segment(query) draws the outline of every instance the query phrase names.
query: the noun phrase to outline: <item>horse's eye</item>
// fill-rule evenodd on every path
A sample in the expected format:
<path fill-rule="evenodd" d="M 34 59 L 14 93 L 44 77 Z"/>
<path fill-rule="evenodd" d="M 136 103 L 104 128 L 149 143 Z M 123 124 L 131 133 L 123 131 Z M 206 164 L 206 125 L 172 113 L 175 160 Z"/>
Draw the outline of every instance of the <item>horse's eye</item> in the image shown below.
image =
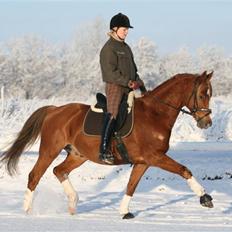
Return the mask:
<path fill-rule="evenodd" d="M 204 96 L 202 95 L 199 96 L 200 99 L 204 99 Z"/>

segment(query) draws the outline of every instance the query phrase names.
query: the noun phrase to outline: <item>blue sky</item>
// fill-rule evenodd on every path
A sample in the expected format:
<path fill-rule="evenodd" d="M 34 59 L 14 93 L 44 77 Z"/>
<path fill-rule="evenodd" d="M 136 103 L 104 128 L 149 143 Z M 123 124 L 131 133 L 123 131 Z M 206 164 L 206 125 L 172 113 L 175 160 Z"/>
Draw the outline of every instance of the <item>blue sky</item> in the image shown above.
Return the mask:
<path fill-rule="evenodd" d="M 213 45 L 224 48 L 226 54 L 232 55 L 232 0 L 221 0 L 216 1 L 210 0 L 116 0 L 92 0 L 60 1 L 30 0 L 6 1 L 0 0 L 0 41 L 6 41 L 12 38 L 28 34 L 35 34 L 48 40 L 54 42 L 68 42 L 72 37 L 79 26 L 92 21 L 100 16 L 107 24 L 111 17 L 119 12 L 126 14 L 130 17 L 131 24 L 135 27 L 129 32 L 128 41 L 134 41 L 141 37 L 147 37 L 156 43 L 160 52 L 164 53 L 176 51 L 182 46 L 186 46 L 192 51 L 201 46 L 206 45 Z"/>

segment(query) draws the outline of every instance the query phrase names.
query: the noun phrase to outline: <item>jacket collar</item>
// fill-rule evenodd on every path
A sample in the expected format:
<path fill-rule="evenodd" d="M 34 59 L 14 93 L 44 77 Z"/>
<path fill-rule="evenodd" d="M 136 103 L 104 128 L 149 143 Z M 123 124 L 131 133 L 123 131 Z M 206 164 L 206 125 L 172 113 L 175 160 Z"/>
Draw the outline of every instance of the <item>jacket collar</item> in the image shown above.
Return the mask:
<path fill-rule="evenodd" d="M 119 42 L 124 43 L 124 40 L 119 39 L 116 35 L 115 37 L 115 33 L 114 35 L 113 31 L 111 31 L 106 34 L 115 40 Z"/>

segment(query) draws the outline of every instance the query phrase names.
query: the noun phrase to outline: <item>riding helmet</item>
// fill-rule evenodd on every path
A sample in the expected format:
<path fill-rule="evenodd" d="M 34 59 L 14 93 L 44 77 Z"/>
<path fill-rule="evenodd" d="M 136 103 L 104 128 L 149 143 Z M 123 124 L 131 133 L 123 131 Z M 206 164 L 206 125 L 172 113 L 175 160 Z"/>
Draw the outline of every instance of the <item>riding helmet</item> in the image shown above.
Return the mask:
<path fill-rule="evenodd" d="M 121 13 L 116 14 L 118 15 L 113 16 L 110 22 L 110 27 L 111 31 L 114 27 L 122 27 L 133 28 L 130 24 L 129 18 L 125 15 Z"/>

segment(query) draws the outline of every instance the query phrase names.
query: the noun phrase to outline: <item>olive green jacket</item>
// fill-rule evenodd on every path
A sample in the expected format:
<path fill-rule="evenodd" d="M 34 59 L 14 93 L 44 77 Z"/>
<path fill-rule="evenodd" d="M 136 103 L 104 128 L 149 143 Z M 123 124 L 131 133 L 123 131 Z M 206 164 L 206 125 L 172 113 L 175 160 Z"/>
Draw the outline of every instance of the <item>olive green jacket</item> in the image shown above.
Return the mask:
<path fill-rule="evenodd" d="M 128 89 L 129 91 L 128 84 L 129 80 L 135 81 L 140 81 L 142 82 L 137 73 L 137 69 L 136 65 L 134 61 L 133 54 L 130 47 L 124 42 L 121 42 L 111 37 L 110 37 L 103 47 L 100 53 L 100 62 L 102 74 L 102 77 L 104 82 L 113 83 L 117 84 Z"/>

